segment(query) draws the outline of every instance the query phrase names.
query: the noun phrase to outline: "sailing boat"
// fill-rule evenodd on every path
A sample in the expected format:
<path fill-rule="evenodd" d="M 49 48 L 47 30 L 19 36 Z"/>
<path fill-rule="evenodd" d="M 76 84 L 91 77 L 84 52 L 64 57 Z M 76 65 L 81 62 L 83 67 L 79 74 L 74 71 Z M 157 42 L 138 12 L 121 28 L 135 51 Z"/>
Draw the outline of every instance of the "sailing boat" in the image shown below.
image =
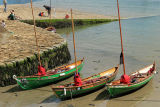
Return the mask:
<path fill-rule="evenodd" d="M 124 74 L 121 77 L 121 79 L 113 81 L 114 82 L 108 83 L 106 84 L 107 88 L 107 90 L 109 93 L 111 97 L 116 97 L 121 95 L 126 94 L 130 92 L 134 92 L 133 91 L 138 89 L 145 85 L 154 77 L 154 73 L 156 72 L 155 62 L 152 64 L 148 66 L 147 66 L 140 70 L 130 74 L 131 75 L 126 75 L 125 70 L 124 56 L 123 49 L 122 35 L 121 28 L 120 18 L 119 5 L 118 0 L 117 0 L 117 4 L 119 20 L 119 24 L 121 40 L 121 50 L 122 50 L 120 59 L 122 59 L 123 67 Z"/>
<path fill-rule="evenodd" d="M 36 34 L 35 20 L 34 18 L 32 4 L 32 0 L 31 0 L 31 4 L 32 12 L 34 23 L 34 29 L 36 41 L 36 44 L 38 52 L 38 57 L 39 63 L 38 70 L 38 74 L 33 75 L 29 76 L 22 76 L 16 77 L 16 75 L 13 75 L 13 77 L 17 82 L 20 86 L 21 88 L 26 89 L 31 89 L 39 87 L 45 85 L 59 81 L 69 77 L 73 75 L 74 75 L 75 72 L 80 72 L 84 64 L 84 58 L 81 60 L 77 61 L 74 63 L 66 65 L 61 66 L 53 69 L 46 72 L 45 69 L 46 68 L 43 68 L 41 63 L 40 56 L 40 52 L 38 44 L 38 42 Z"/>
<path fill-rule="evenodd" d="M 85 93 L 88 93 L 97 89 L 104 87 L 106 83 L 111 81 L 115 78 L 118 71 L 118 67 L 119 69 L 118 65 L 117 67 L 114 67 L 105 71 L 94 75 L 87 78 L 78 80 L 78 85 L 77 82 L 74 82 L 59 86 L 51 86 L 52 89 L 56 96 L 61 99 L 71 98 L 76 96 L 81 95 Z M 73 22 L 72 9 L 71 10 L 72 26 L 73 36 L 74 38 L 74 26 Z M 76 73 L 75 78 L 77 75 Z"/>

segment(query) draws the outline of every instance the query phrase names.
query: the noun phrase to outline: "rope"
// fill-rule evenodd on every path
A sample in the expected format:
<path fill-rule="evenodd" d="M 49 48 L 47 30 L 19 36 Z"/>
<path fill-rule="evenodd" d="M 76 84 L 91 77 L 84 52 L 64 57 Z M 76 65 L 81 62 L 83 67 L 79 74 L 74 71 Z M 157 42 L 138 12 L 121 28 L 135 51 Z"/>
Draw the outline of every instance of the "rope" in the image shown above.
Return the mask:
<path fill-rule="evenodd" d="M 41 66 L 40 53 L 40 49 L 39 49 L 37 36 L 35 24 L 34 11 L 33 12 L 32 0 L 30 0 L 31 4 L 32 13 L 34 24 L 34 29 L 36 41 L 36 43 L 38 54 L 38 58 L 40 66 Z"/>

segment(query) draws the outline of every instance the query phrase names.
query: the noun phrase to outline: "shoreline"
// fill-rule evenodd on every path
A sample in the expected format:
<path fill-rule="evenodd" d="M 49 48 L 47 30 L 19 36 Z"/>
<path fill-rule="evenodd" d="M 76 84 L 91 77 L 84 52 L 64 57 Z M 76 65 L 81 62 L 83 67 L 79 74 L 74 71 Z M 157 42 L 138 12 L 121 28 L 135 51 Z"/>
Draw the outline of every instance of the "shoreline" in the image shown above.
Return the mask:
<path fill-rule="evenodd" d="M 22 59 L 33 54 L 34 54 L 35 50 L 36 50 L 35 43 L 35 39 L 34 35 L 33 26 L 19 21 L 20 20 L 7 20 L 7 16 L 10 14 L 10 10 L 12 10 L 12 8 L 15 12 L 15 15 L 19 17 L 23 20 L 27 20 L 32 19 L 32 13 L 29 4 L 18 4 L 14 5 L 8 5 L 7 13 L 4 13 L 3 10 L 3 6 L 0 6 L 0 21 L 3 20 L 5 20 L 6 24 L 5 29 L 7 30 L 7 34 L 10 35 L 6 38 L 5 36 L 5 43 L 2 43 L 2 41 L 0 41 L 1 45 L 0 49 L 1 53 L 0 59 L 0 65 L 3 63 L 10 62 L 11 60 L 11 62 L 18 59 Z M 42 51 L 47 48 L 50 47 L 52 47 L 57 44 L 61 44 L 64 40 L 60 35 L 56 33 L 52 33 L 46 30 L 39 27 L 36 27 L 37 31 L 41 31 L 36 34 L 39 35 L 39 44 L 41 44 L 42 50 Z M 73 11 L 73 17 L 76 19 L 110 19 L 115 18 L 107 16 L 90 14 L 77 11 Z M 48 19 L 48 17 L 42 17 L 38 16 L 38 13 L 41 11 L 45 11 L 46 13 L 45 9 L 34 7 L 34 11 L 35 19 L 38 20 L 44 19 Z M 64 19 L 64 18 L 66 11 L 62 9 L 57 9 L 56 16 L 55 18 L 58 19 Z M 32 46 L 32 48 L 28 48 L 28 46 Z M 47 36 L 47 39 L 45 40 L 46 36 Z M 23 41 L 23 43 L 25 44 L 21 45 Z M 2 37 L 4 36 L 0 37 L 0 38 L 4 38 Z M 43 41 L 47 41 L 47 43 Z M 52 16 L 53 18 L 53 13 Z M 50 36 L 47 35 L 52 35 Z"/>
<path fill-rule="evenodd" d="M 33 29 L 33 25 L 28 24 L 20 21 L 21 20 L 27 20 L 32 19 L 32 11 L 28 4 L 23 4 L 19 5 L 10 5 L 8 6 L 8 10 L 6 13 L 2 12 L 2 6 L 0 6 L 0 18 L 1 20 L 5 20 L 6 25 L 5 28 L 7 30 L 6 33 L 2 33 L 2 35 L 0 35 L 1 40 L 0 41 L 1 46 L 0 47 L 0 55 L 1 53 L 0 60 L 0 65 L 1 71 L 6 73 L 2 73 L 3 77 L 0 81 L 1 81 L 2 86 L 6 86 L 11 84 L 14 83 L 12 76 L 12 73 L 15 72 L 17 76 L 25 75 L 26 68 L 27 66 L 29 70 L 27 71 L 31 71 L 32 67 L 28 67 L 28 66 L 28 65 L 32 65 L 34 67 L 38 66 L 35 64 L 30 64 L 32 63 L 36 63 L 36 60 L 37 48 L 35 41 L 35 33 Z M 67 58 L 60 59 L 63 57 L 57 58 L 61 61 L 55 62 L 55 67 L 65 63 L 57 63 L 59 62 L 63 62 L 67 63 L 68 60 L 69 62 L 70 53 L 64 50 L 68 50 L 68 47 L 65 39 L 61 37 L 62 36 L 57 33 L 51 32 L 44 29 L 40 27 L 36 27 L 36 32 L 38 40 L 38 45 L 40 50 L 41 56 L 45 65 L 45 68 L 48 69 L 48 64 L 51 58 L 50 59 L 49 57 L 47 61 L 44 61 L 47 59 L 45 55 L 50 52 L 50 49 L 54 51 L 55 48 L 59 48 L 59 51 L 61 48 L 61 53 L 65 53 L 67 55 L 63 55 Z M 99 15 L 94 15 L 80 12 L 76 11 L 73 11 L 73 15 L 74 19 L 112 19 L 111 17 Z M 36 20 L 48 19 L 48 17 L 40 17 L 38 13 L 46 10 L 40 8 L 34 7 L 34 11 L 35 19 Z M 64 19 L 66 12 L 65 10 L 57 10 L 57 13 L 55 19 Z M 8 14 L 9 16 L 11 10 L 15 10 L 15 16 L 19 17 L 20 20 L 12 20 L 7 20 Z M 33 73 L 32 71 L 33 75 L 36 71 L 36 69 L 35 68 Z M 55 51 L 56 54 L 58 54 L 58 51 Z M 33 59 L 33 61 L 31 60 L 27 60 L 29 59 Z"/>
<path fill-rule="evenodd" d="M 7 13 L 5 13 L 3 12 L 3 8 L 4 8 L 2 4 L 0 7 L 0 14 L 3 14 L 1 15 L 0 15 L 0 19 L 7 19 L 5 18 L 9 15 L 11 10 L 14 10 L 15 11 L 15 15 L 19 17 L 23 20 L 26 20 L 33 19 L 32 16 L 31 7 L 30 9 L 30 4 L 26 3 L 28 4 L 20 4 L 8 5 L 7 8 Z M 73 10 L 73 15 L 74 19 L 115 19 L 118 17 L 116 16 L 107 16 L 98 14 L 94 14 L 86 12 L 82 12 L 77 10 Z M 70 17 L 70 12 L 67 10 L 60 8 L 56 8 L 55 12 L 55 16 L 52 11 L 51 16 L 54 19 L 64 19 L 66 14 L 69 14 Z M 48 15 L 46 11 L 42 6 L 42 8 L 36 7 L 38 6 L 33 6 L 35 19 L 49 19 L 49 17 L 41 17 L 37 15 L 41 12 L 44 12 L 46 16 Z M 53 8 L 52 9 L 53 11 Z"/>

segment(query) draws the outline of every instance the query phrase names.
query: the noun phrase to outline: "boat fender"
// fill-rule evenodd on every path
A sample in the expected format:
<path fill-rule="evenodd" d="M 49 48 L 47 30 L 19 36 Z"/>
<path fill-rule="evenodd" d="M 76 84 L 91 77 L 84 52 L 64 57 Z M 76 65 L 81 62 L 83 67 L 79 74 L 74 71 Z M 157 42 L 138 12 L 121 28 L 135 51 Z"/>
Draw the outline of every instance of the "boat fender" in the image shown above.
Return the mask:
<path fill-rule="evenodd" d="M 66 95 L 66 88 L 64 88 L 64 95 Z"/>

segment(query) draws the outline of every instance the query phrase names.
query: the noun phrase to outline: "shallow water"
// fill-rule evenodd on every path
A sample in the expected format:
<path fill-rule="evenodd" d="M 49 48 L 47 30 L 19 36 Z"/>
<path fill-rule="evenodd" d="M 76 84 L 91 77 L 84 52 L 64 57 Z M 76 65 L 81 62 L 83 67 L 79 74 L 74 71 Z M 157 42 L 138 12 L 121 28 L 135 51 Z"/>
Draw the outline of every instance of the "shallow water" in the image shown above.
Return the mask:
<path fill-rule="evenodd" d="M 117 16 L 117 3 L 116 5 L 117 0 L 51 0 L 51 6 L 57 8 L 63 8 L 69 11 L 70 13 L 70 8 L 72 8 L 76 10 L 79 10 L 85 12 L 89 12 L 99 14 L 109 15 L 113 16 Z M 155 16 L 160 15 L 159 10 L 160 12 L 160 0 L 119 0 L 120 10 L 121 16 L 124 17 L 136 17 L 151 16 Z M 33 5 L 41 7 L 45 4 L 46 5 L 50 5 L 50 0 L 31 0 L 36 3 Z M 28 3 L 31 1 L 29 0 L 7 0 L 8 2 L 8 4 L 21 4 Z M 2 0 L 0 2 L 1 6 L 3 4 Z"/>
<path fill-rule="evenodd" d="M 52 0 L 52 7 L 59 8 L 64 8 L 68 10 L 69 13 L 70 8 L 71 8 L 82 11 L 95 13 L 100 14 L 115 16 L 117 16 L 117 3 L 116 5 L 117 0 Z M 160 15 L 159 10 L 160 12 L 160 0 L 119 0 L 121 16 L 124 17 L 132 17 L 149 16 L 153 16 Z M 38 3 L 38 4 L 42 5 L 43 4 L 50 5 L 50 0 L 44 0 Z"/>
<path fill-rule="evenodd" d="M 7 0 L 7 4 L 22 4 L 29 3 L 31 1 L 29 0 Z M 3 0 L 1 0 L 0 3 L 1 6 L 3 4 Z M 32 0 L 33 2 L 38 1 L 43 1 L 41 0 Z"/>

